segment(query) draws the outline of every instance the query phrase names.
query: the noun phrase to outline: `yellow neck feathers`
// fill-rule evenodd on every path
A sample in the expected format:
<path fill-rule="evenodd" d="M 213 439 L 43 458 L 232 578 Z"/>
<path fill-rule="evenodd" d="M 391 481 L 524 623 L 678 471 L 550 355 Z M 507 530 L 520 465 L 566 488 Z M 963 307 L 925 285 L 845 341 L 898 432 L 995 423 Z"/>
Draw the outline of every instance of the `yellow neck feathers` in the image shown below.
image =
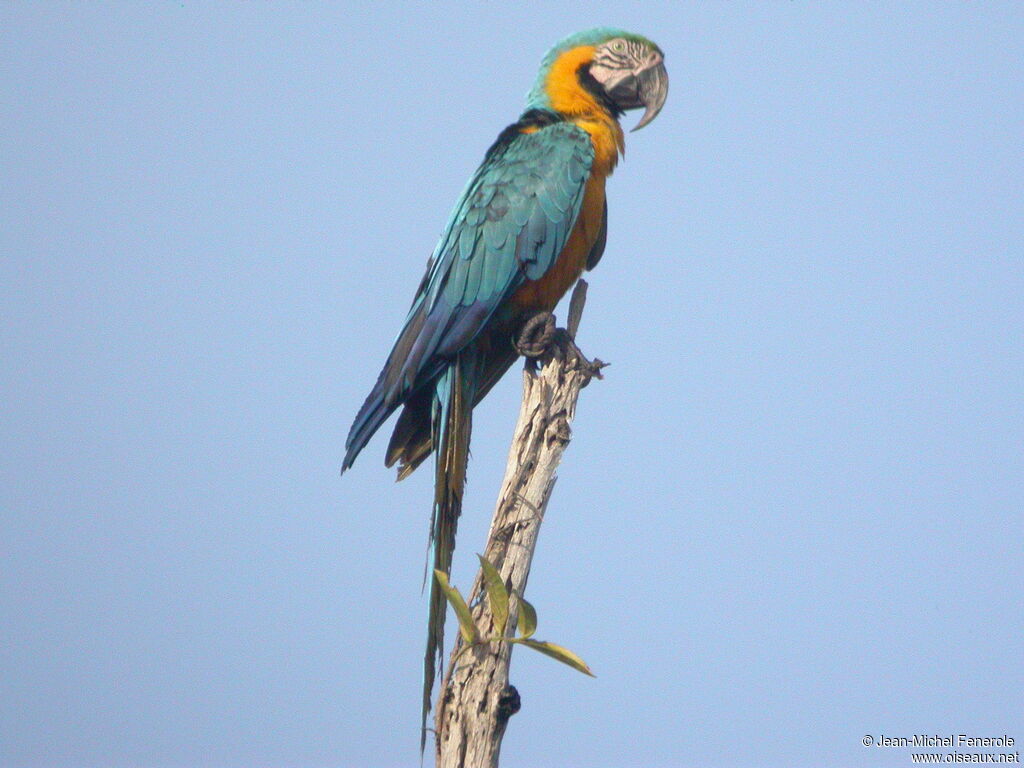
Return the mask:
<path fill-rule="evenodd" d="M 595 50 L 594 46 L 581 46 L 562 53 L 551 66 L 545 84 L 545 89 L 553 109 L 590 134 L 595 151 L 594 172 L 601 175 L 610 175 L 618 160 L 619 154 L 625 152 L 623 132 L 617 121 L 595 98 L 589 91 L 580 84 L 577 72 L 582 65 L 592 60 Z"/>

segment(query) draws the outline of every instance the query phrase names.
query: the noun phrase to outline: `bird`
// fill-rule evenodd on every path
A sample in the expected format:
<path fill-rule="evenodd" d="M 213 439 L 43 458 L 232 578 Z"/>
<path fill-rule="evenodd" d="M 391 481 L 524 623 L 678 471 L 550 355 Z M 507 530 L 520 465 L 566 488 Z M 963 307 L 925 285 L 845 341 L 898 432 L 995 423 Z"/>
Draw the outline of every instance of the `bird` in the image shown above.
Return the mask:
<path fill-rule="evenodd" d="M 606 245 L 608 210 L 604 186 L 626 148 L 620 119 L 627 110 L 645 109 L 634 131 L 654 121 L 666 101 L 669 83 L 662 50 L 648 38 L 618 29 L 603 27 L 572 34 L 555 44 L 544 56 L 520 117 L 500 132 L 456 202 L 383 369 L 352 424 L 344 447 L 343 474 L 390 415 L 402 406 L 386 452 L 385 466 L 396 466 L 399 481 L 414 471 L 431 453 L 435 453 L 435 485 L 430 533 L 433 568 L 449 575 L 466 476 L 473 410 L 524 350 L 520 336 L 527 322 L 550 314 L 571 285 L 600 261 Z M 431 578 L 421 729 L 423 748 L 434 680 L 442 658 L 446 603 L 437 581 Z"/>

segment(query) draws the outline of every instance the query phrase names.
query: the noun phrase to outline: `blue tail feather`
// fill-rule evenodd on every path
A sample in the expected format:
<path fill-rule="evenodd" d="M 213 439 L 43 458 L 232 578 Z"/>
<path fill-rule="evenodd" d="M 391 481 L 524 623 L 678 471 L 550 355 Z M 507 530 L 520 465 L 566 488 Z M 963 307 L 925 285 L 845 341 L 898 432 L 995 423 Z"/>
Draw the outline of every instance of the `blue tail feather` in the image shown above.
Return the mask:
<path fill-rule="evenodd" d="M 476 370 L 474 358 L 470 353 L 462 353 L 435 382 L 435 395 L 432 413 L 433 443 L 437 448 L 435 455 L 435 492 L 430 536 L 432 545 L 432 568 L 450 574 L 456 534 L 465 483 L 471 432 Z M 428 635 L 424 659 L 424 669 L 421 750 L 425 747 L 427 717 L 430 710 L 434 682 L 443 660 L 444 631 L 447 603 L 431 571 L 430 576 L 431 590 L 429 602 Z"/>

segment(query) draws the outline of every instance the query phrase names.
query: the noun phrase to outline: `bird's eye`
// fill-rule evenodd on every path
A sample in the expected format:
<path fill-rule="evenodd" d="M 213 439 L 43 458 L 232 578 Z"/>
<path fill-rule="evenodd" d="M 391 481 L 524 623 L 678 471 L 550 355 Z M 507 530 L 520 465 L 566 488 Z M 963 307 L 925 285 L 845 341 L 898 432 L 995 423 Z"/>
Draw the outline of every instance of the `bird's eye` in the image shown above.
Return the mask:
<path fill-rule="evenodd" d="M 612 43 L 611 47 L 614 52 L 621 53 L 625 52 L 626 48 L 626 43 L 622 40 L 616 40 Z"/>

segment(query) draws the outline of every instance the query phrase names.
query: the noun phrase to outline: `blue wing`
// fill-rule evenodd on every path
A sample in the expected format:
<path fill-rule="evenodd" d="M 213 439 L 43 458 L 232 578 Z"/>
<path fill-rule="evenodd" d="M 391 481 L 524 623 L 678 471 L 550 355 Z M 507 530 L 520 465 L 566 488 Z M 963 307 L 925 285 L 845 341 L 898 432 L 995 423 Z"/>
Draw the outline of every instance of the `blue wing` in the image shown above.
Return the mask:
<path fill-rule="evenodd" d="M 585 131 L 567 122 L 553 122 L 530 133 L 522 133 L 517 124 L 508 128 L 492 147 L 457 202 L 387 362 L 349 432 L 343 470 L 351 465 L 360 450 L 394 409 L 414 391 L 435 379 L 462 349 L 473 340 L 496 311 L 524 282 L 542 277 L 558 258 L 576 222 L 593 159 L 593 147 Z"/>

